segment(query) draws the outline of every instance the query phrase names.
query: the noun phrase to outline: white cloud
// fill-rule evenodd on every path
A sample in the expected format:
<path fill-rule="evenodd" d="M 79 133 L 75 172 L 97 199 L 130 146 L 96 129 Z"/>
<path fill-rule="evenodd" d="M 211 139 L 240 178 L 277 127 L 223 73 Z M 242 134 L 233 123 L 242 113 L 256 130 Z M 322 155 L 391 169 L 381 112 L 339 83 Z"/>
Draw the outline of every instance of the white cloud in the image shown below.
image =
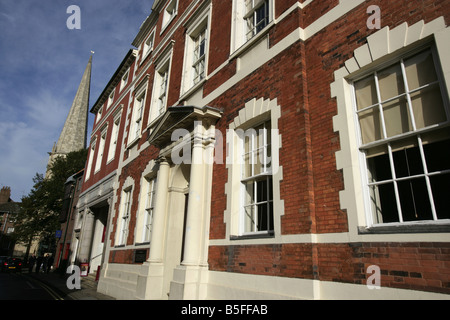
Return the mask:
<path fill-rule="evenodd" d="M 21 196 L 28 193 L 32 187 L 32 179 L 36 173 L 45 173 L 48 157 L 47 152 L 51 151 L 53 143 L 57 141 L 63 124 L 67 115 L 67 109 L 64 105 L 63 101 L 57 100 L 51 91 L 42 91 L 33 96 L 26 96 L 20 109 L 21 116 L 22 120 L 16 121 L 17 116 L 8 117 L 7 114 L 11 107 L 1 111 L 0 126 L 0 185 L 14 186 L 20 189 L 12 189 L 12 193 L 17 197 L 12 200 L 19 201 Z"/>

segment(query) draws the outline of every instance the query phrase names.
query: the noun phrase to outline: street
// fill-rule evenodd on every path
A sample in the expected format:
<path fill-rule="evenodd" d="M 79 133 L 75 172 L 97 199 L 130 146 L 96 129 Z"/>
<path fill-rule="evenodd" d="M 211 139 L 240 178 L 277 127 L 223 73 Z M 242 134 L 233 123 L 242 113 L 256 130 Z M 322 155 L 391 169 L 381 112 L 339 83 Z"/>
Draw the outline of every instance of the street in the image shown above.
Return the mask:
<path fill-rule="evenodd" d="M 50 287 L 29 276 L 25 273 L 2 273 L 0 275 L 0 300 L 64 300 L 61 296 Z"/>

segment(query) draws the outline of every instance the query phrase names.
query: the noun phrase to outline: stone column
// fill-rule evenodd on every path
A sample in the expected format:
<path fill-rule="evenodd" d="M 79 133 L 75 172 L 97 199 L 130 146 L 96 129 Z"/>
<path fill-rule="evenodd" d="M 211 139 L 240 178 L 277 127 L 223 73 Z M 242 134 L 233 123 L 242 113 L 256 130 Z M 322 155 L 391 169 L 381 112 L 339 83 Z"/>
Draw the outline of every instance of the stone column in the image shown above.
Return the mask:
<path fill-rule="evenodd" d="M 90 252 L 91 248 L 94 229 L 95 218 L 94 213 L 90 209 L 86 209 L 83 224 L 81 231 L 80 248 L 78 259 L 81 262 L 88 262 L 89 264 Z"/>
<path fill-rule="evenodd" d="M 215 126 L 209 123 L 209 129 L 208 129 L 206 138 L 204 143 L 205 147 L 204 154 L 205 163 L 204 192 L 205 197 L 204 206 L 204 213 L 202 229 L 203 229 L 202 237 L 203 241 L 200 256 L 200 265 L 208 267 L 208 258 L 209 240 L 210 224 L 211 208 L 212 190 L 213 170 L 214 156 L 216 137 Z"/>
<path fill-rule="evenodd" d="M 152 229 L 150 246 L 149 259 L 142 265 L 138 279 L 136 291 L 136 298 L 148 300 L 151 299 L 164 299 L 163 292 L 164 270 L 164 254 L 165 226 L 167 207 L 167 202 L 168 190 L 170 167 L 169 163 L 165 157 L 158 158 L 159 166 L 159 170 L 157 175 L 156 198 L 155 206 L 153 214 Z"/>
<path fill-rule="evenodd" d="M 201 123 L 197 121 L 194 130 L 190 178 L 189 191 L 189 197 L 185 229 L 185 243 L 183 260 L 181 264 L 187 266 L 198 265 L 200 261 L 200 248 L 202 233 L 201 227 L 203 218 L 204 204 L 205 199 L 204 194 L 204 176 L 205 172 L 203 155 L 204 151 L 203 140 L 203 127 Z"/>
<path fill-rule="evenodd" d="M 169 163 L 165 157 L 158 158 L 159 168 L 157 179 L 156 193 L 155 195 L 156 199 L 152 223 L 151 244 L 151 248 L 148 261 L 158 263 L 163 261 L 164 240 L 167 205 L 168 188 L 170 167 Z"/>
<path fill-rule="evenodd" d="M 192 155 L 189 190 L 189 198 L 185 228 L 184 253 L 182 263 L 174 269 L 173 280 L 170 285 L 170 294 L 169 299 L 195 299 L 203 299 L 205 295 L 205 291 L 202 284 L 206 283 L 207 267 L 204 263 L 203 254 L 206 233 L 205 232 L 207 211 L 209 202 L 207 189 L 209 184 L 205 180 L 207 176 L 205 157 L 205 141 L 204 137 L 205 129 L 202 122 L 196 120 L 194 128 Z"/>

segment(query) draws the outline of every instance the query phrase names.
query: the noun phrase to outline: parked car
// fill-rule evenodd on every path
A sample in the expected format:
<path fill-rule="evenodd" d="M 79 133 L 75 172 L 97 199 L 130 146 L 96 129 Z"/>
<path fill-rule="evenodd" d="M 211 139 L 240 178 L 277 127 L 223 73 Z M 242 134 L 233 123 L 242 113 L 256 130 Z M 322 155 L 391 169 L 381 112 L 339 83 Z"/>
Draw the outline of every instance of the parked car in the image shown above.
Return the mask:
<path fill-rule="evenodd" d="M 11 272 L 9 271 L 17 272 L 21 272 L 22 270 L 23 261 L 21 259 L 17 258 L 7 258 L 2 264 L 2 271 Z"/>
<path fill-rule="evenodd" d="M 3 271 L 3 266 L 6 261 L 7 261 L 8 257 L 6 256 L 0 256 L 0 271 Z"/>

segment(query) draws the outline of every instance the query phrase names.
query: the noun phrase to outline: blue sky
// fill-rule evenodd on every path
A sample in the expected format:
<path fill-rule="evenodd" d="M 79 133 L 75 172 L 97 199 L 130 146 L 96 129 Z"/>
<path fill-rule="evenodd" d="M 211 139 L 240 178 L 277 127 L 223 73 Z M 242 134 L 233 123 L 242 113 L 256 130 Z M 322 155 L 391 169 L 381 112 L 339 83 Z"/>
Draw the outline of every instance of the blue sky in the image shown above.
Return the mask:
<path fill-rule="evenodd" d="M 0 172 L 0 187 L 7 186 L 11 187 L 12 199 L 19 202 L 23 196 L 29 193 L 33 185 L 32 180 L 36 173 L 45 173 L 48 157 L 53 145 L 58 139 L 90 55 L 90 50 L 94 51 L 91 85 L 90 108 L 96 100 L 132 45 L 131 44 L 145 18 L 151 13 L 152 0 L 0 0 Z M 67 28 L 67 21 L 72 14 L 66 12 L 69 5 L 76 5 L 80 8 L 81 28 L 71 30 Z M 90 115 L 88 129 L 90 134 L 94 116 Z"/>

